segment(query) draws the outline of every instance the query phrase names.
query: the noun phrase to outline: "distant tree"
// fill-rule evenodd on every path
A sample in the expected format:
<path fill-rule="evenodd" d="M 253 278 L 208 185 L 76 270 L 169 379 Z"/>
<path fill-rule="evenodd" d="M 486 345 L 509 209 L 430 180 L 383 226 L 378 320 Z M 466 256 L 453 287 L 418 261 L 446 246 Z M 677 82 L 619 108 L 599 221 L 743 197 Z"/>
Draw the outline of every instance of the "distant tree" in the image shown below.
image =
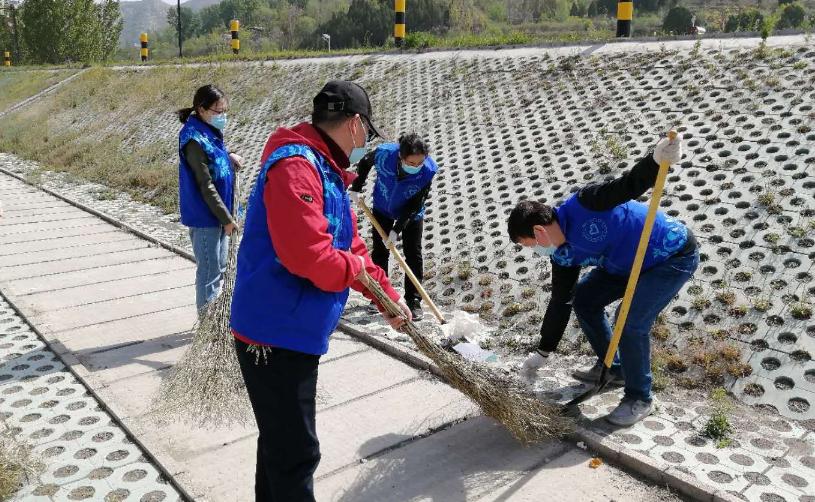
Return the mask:
<path fill-rule="evenodd" d="M 598 8 L 598 4 L 596 0 L 590 3 L 588 8 L 587 11 L 587 16 L 590 17 L 596 17 L 600 14 Z"/>
<path fill-rule="evenodd" d="M 663 22 L 663 30 L 667 32 L 672 32 L 678 34 L 686 34 L 690 33 L 693 23 L 693 14 L 686 7 L 677 6 L 669 10 Z"/>
<path fill-rule="evenodd" d="M 578 6 L 576 2 L 573 2 L 570 11 L 570 16 L 575 17 L 581 17 L 581 10 Z"/>
<path fill-rule="evenodd" d="M 181 22 L 182 40 L 187 40 L 193 38 L 201 33 L 201 22 L 199 16 L 190 8 L 181 6 Z M 178 34 L 178 11 L 177 7 L 170 7 L 167 12 L 167 23 L 168 23 L 177 40 Z"/>
<path fill-rule="evenodd" d="M 111 0 L 105 0 L 98 4 L 91 0 L 27 0 L 22 4 L 19 20 L 20 37 L 32 62 L 56 64 L 81 61 L 85 62 L 100 61 L 108 58 L 114 53 L 122 25 L 121 14 L 118 2 Z"/>
<path fill-rule="evenodd" d="M 737 14 L 730 16 L 725 24 L 725 32 L 754 31 L 758 31 L 764 23 L 764 17 L 758 9 L 751 8 Z"/>
<path fill-rule="evenodd" d="M 803 7 L 797 3 L 788 3 L 782 9 L 777 26 L 778 29 L 788 29 L 801 27 L 804 24 L 806 13 Z"/>

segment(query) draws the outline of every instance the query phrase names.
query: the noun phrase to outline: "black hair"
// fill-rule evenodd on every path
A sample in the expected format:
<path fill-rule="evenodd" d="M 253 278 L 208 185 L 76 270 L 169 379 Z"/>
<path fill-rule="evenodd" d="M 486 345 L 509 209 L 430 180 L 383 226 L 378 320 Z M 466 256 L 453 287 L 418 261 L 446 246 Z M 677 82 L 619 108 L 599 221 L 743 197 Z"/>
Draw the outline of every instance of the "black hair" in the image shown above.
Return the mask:
<path fill-rule="evenodd" d="M 555 221 L 555 217 L 553 209 L 548 205 L 538 201 L 529 200 L 525 200 L 518 203 L 511 212 L 507 222 L 509 237 L 512 242 L 517 243 L 519 238 L 529 238 L 534 237 L 533 227 L 536 225 L 548 225 Z"/>
<path fill-rule="evenodd" d="M 400 157 L 404 159 L 409 156 L 419 154 L 427 156 L 430 150 L 428 145 L 417 133 L 408 133 L 400 136 L 398 141 L 399 143 Z"/>
<path fill-rule="evenodd" d="M 342 124 L 346 120 L 354 115 L 341 111 L 332 111 L 321 109 L 312 111 L 311 119 L 312 125 L 320 127 L 322 129 L 332 129 Z"/>
<path fill-rule="evenodd" d="M 220 99 L 225 98 L 225 94 L 219 88 L 212 84 L 208 84 L 197 89 L 193 99 L 193 107 L 179 109 L 176 113 L 181 123 L 185 123 L 193 112 L 200 107 L 200 108 L 207 109 L 219 101 Z"/>

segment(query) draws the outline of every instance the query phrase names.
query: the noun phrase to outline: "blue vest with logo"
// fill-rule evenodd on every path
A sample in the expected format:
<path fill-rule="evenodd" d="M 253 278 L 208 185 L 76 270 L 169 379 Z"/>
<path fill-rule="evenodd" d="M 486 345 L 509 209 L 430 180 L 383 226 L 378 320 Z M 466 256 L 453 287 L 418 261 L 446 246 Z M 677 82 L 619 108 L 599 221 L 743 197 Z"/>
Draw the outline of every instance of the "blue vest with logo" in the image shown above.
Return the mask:
<path fill-rule="evenodd" d="M 389 143 L 377 147 L 374 158 L 377 172 L 377 178 L 374 190 L 373 205 L 376 210 L 395 220 L 402 216 L 401 212 L 408 201 L 417 193 L 426 187 L 431 181 L 438 169 L 437 164 L 428 156 L 425 160 L 421 170 L 415 174 L 410 174 L 399 180 L 398 173 L 400 164 L 399 151 L 399 144 Z M 417 221 L 424 217 L 425 208 L 423 206 L 413 219 Z"/>
<path fill-rule="evenodd" d="M 179 134 L 179 194 L 180 220 L 183 225 L 190 227 L 215 227 L 221 224 L 206 204 L 198 187 L 195 176 L 187 161 L 183 152 L 184 146 L 191 141 L 196 141 L 201 147 L 209 159 L 209 170 L 214 186 L 226 207 L 231 213 L 233 202 L 233 178 L 234 174 L 228 152 L 224 144 L 222 135 L 213 128 L 202 121 L 195 115 L 191 115 L 182 128 Z"/>
<path fill-rule="evenodd" d="M 581 266 L 599 266 L 611 274 L 628 275 L 631 270 L 648 209 L 646 205 L 632 200 L 607 211 L 594 211 L 587 209 L 581 205 L 575 193 L 561 205 L 555 208 L 558 223 L 562 230 L 567 242 L 560 246 L 552 256 L 552 260 L 559 265 L 568 267 Z M 688 231 L 684 224 L 658 210 L 643 264 L 643 271 L 663 262 L 683 248 L 687 240 Z"/>
<path fill-rule="evenodd" d="M 328 222 L 328 232 L 333 236 L 333 248 L 348 251 L 352 245 L 353 227 L 350 204 L 342 179 L 331 167 L 321 154 L 304 145 L 291 144 L 282 146 L 273 151 L 262 167 L 249 200 L 244 230 L 237 261 L 237 273 L 231 309 L 231 328 L 245 338 L 264 344 L 310 354 L 321 355 L 327 353 L 329 337 L 335 329 L 348 297 L 349 289 L 338 293 L 319 290 L 311 281 L 291 274 L 279 261 L 268 229 L 263 192 L 267 171 L 282 159 L 298 156 L 308 160 L 319 175 L 323 186 L 324 214 Z"/>

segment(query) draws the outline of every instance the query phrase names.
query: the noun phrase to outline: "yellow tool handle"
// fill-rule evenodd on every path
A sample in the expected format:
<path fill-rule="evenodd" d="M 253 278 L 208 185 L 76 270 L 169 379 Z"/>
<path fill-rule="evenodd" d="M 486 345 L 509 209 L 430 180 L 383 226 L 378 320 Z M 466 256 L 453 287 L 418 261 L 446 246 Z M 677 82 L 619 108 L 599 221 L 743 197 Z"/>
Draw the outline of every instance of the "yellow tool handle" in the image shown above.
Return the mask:
<path fill-rule="evenodd" d="M 670 164 L 664 161 L 659 167 L 658 175 L 654 186 L 648 211 L 622 302 L 618 316 L 616 320 L 613 333 L 604 361 L 605 366 L 610 368 L 614 358 L 627 318 L 635 291 L 650 238 Z M 677 137 L 676 131 L 671 130 L 668 134 L 669 141 Z"/>
<path fill-rule="evenodd" d="M 434 303 L 430 298 L 419 281 L 415 276 L 406 263 L 401 255 L 396 248 L 395 243 L 389 241 L 388 237 L 370 210 L 362 199 L 362 195 L 360 193 L 359 205 L 374 227 L 395 257 L 402 269 L 416 288 L 423 299 L 430 307 L 432 311 L 441 324 L 446 324 L 446 320 Z"/>

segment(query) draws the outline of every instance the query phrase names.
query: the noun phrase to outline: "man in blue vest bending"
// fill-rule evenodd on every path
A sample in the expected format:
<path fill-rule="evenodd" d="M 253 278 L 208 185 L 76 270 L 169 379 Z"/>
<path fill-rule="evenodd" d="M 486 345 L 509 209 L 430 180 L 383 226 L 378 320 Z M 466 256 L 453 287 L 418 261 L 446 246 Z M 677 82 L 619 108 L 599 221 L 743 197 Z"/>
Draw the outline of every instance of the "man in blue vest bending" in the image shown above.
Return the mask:
<path fill-rule="evenodd" d="M 371 168 L 375 166 L 377 173 L 372 212 L 384 231 L 389 233 L 388 239 L 395 244 L 398 234 L 402 234 L 405 261 L 418 280 L 422 280 L 423 272 L 422 241 L 424 204 L 429 194 L 432 179 L 439 168 L 429 154 L 428 145 L 415 133 L 401 135 L 398 143 L 387 143 L 381 145 L 360 160 L 357 169 L 358 176 L 350 187 L 349 195 L 354 202 L 358 201 Z M 372 233 L 373 245 L 371 259 L 387 273 L 390 252 L 375 228 Z M 404 298 L 415 320 L 419 320 L 424 316 L 420 305 L 421 298 L 413 284 L 406 275 Z"/>
<path fill-rule="evenodd" d="M 662 162 L 677 163 L 681 157 L 681 139 L 661 139 L 653 154 L 641 159 L 629 172 L 614 180 L 585 187 L 554 208 L 537 201 L 522 201 L 511 212 L 507 223 L 510 239 L 551 260 L 552 284 L 551 296 L 541 327 L 541 337 L 537 350 L 529 355 L 522 366 L 531 373 L 546 364 L 562 337 L 573 310 L 598 359 L 591 368 L 574 372 L 576 378 L 592 382 L 598 379 L 612 333 L 604 308 L 623 297 L 649 207 L 635 200 L 653 186 Z M 618 353 L 611 368 L 614 384 L 625 386 L 624 397 L 618 407 L 605 418 L 614 425 L 630 426 L 652 413 L 650 350 L 650 330 L 657 316 L 692 276 L 699 263 L 697 243 L 691 231 L 682 223 L 658 211 L 627 321 L 620 340 Z M 596 267 L 577 281 L 583 266 Z"/>

